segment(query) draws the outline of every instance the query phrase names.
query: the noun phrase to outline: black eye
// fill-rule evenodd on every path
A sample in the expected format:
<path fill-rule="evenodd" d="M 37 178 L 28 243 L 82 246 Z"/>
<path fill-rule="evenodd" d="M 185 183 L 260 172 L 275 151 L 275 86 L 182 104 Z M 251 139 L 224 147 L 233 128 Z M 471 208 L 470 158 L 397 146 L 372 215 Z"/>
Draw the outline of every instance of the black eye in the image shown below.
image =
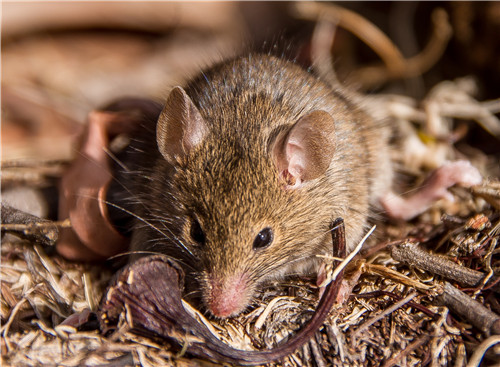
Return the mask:
<path fill-rule="evenodd" d="M 193 220 L 191 224 L 190 234 L 193 240 L 198 243 L 200 244 L 204 244 L 205 242 L 205 235 L 198 221 L 197 220 Z"/>
<path fill-rule="evenodd" d="M 256 237 L 253 244 L 253 249 L 256 250 L 264 248 L 268 246 L 272 243 L 273 239 L 273 232 L 271 228 L 267 227 L 260 231 Z"/>

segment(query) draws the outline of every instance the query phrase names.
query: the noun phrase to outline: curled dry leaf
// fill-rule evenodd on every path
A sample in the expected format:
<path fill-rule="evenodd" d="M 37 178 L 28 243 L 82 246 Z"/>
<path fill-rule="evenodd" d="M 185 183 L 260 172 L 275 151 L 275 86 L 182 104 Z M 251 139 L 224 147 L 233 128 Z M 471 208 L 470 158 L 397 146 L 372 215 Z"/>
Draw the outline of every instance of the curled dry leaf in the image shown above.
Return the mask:
<path fill-rule="evenodd" d="M 245 351 L 231 348 L 220 340 L 204 325 L 199 322 L 185 310 L 182 303 L 183 271 L 177 263 L 162 254 L 142 258 L 125 268 L 116 279 L 113 285 L 109 287 L 103 300 L 100 312 L 101 329 L 105 332 L 110 330 L 118 321 L 122 312 L 127 312 L 127 320 L 132 330 L 142 334 L 148 334 L 167 339 L 179 348 L 186 349 L 190 355 L 218 362 L 233 363 L 243 365 L 265 364 L 285 357 L 304 345 L 314 334 L 323 323 L 331 308 L 337 295 L 343 275 L 342 273 L 332 282 L 327 287 L 312 318 L 297 334 L 286 342 L 273 349 L 257 351 Z M 339 219 L 333 224 L 333 228 L 338 227 L 332 234 L 333 247 L 337 250 L 336 257 L 345 256 L 345 241 L 343 220 Z"/>

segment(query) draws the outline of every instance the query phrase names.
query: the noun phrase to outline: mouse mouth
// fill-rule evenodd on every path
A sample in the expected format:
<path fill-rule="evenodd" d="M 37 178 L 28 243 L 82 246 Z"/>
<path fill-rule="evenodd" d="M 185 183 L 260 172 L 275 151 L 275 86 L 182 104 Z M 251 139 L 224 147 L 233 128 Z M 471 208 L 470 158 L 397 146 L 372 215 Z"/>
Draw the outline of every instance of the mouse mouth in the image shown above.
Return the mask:
<path fill-rule="evenodd" d="M 204 302 L 207 308 L 213 316 L 220 318 L 225 318 L 235 316 L 245 310 L 251 298 L 252 293 L 248 283 L 247 277 L 243 274 L 239 274 L 224 278 L 213 274 L 208 274 L 205 279 Z"/>

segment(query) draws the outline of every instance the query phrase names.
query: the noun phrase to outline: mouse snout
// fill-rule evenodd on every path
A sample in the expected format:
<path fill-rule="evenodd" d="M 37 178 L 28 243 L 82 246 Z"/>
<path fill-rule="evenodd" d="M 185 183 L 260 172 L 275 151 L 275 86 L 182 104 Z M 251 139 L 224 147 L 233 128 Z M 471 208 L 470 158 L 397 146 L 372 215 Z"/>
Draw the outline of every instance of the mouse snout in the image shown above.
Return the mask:
<path fill-rule="evenodd" d="M 205 304 L 210 312 L 215 316 L 221 318 L 225 318 L 237 315 L 245 309 L 251 296 L 249 292 L 247 281 L 247 277 L 242 274 L 238 274 L 227 278 L 223 278 L 213 274 L 209 274 L 206 279 L 206 287 L 204 297 Z"/>

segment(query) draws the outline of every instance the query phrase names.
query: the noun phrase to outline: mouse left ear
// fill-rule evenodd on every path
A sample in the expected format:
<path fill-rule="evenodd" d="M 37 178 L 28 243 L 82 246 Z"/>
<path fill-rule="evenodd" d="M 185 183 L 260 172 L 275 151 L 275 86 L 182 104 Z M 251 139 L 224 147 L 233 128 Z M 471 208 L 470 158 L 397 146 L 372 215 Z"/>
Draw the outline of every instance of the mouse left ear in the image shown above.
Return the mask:
<path fill-rule="evenodd" d="M 165 105 L 158 119 L 156 135 L 158 147 L 160 152 L 167 161 L 173 164 L 177 161 L 177 159 L 186 155 L 203 140 L 208 131 L 207 126 L 199 111 L 182 87 L 177 86 L 170 92 Z"/>
<path fill-rule="evenodd" d="M 302 182 L 314 179 L 325 173 L 331 162 L 335 148 L 335 122 L 332 116 L 328 113 L 322 110 L 317 110 L 309 113 L 300 118 L 287 133 L 281 135 L 277 138 L 273 148 L 274 159 L 279 173 L 285 180 L 288 188 L 295 188 L 300 186 Z"/>

